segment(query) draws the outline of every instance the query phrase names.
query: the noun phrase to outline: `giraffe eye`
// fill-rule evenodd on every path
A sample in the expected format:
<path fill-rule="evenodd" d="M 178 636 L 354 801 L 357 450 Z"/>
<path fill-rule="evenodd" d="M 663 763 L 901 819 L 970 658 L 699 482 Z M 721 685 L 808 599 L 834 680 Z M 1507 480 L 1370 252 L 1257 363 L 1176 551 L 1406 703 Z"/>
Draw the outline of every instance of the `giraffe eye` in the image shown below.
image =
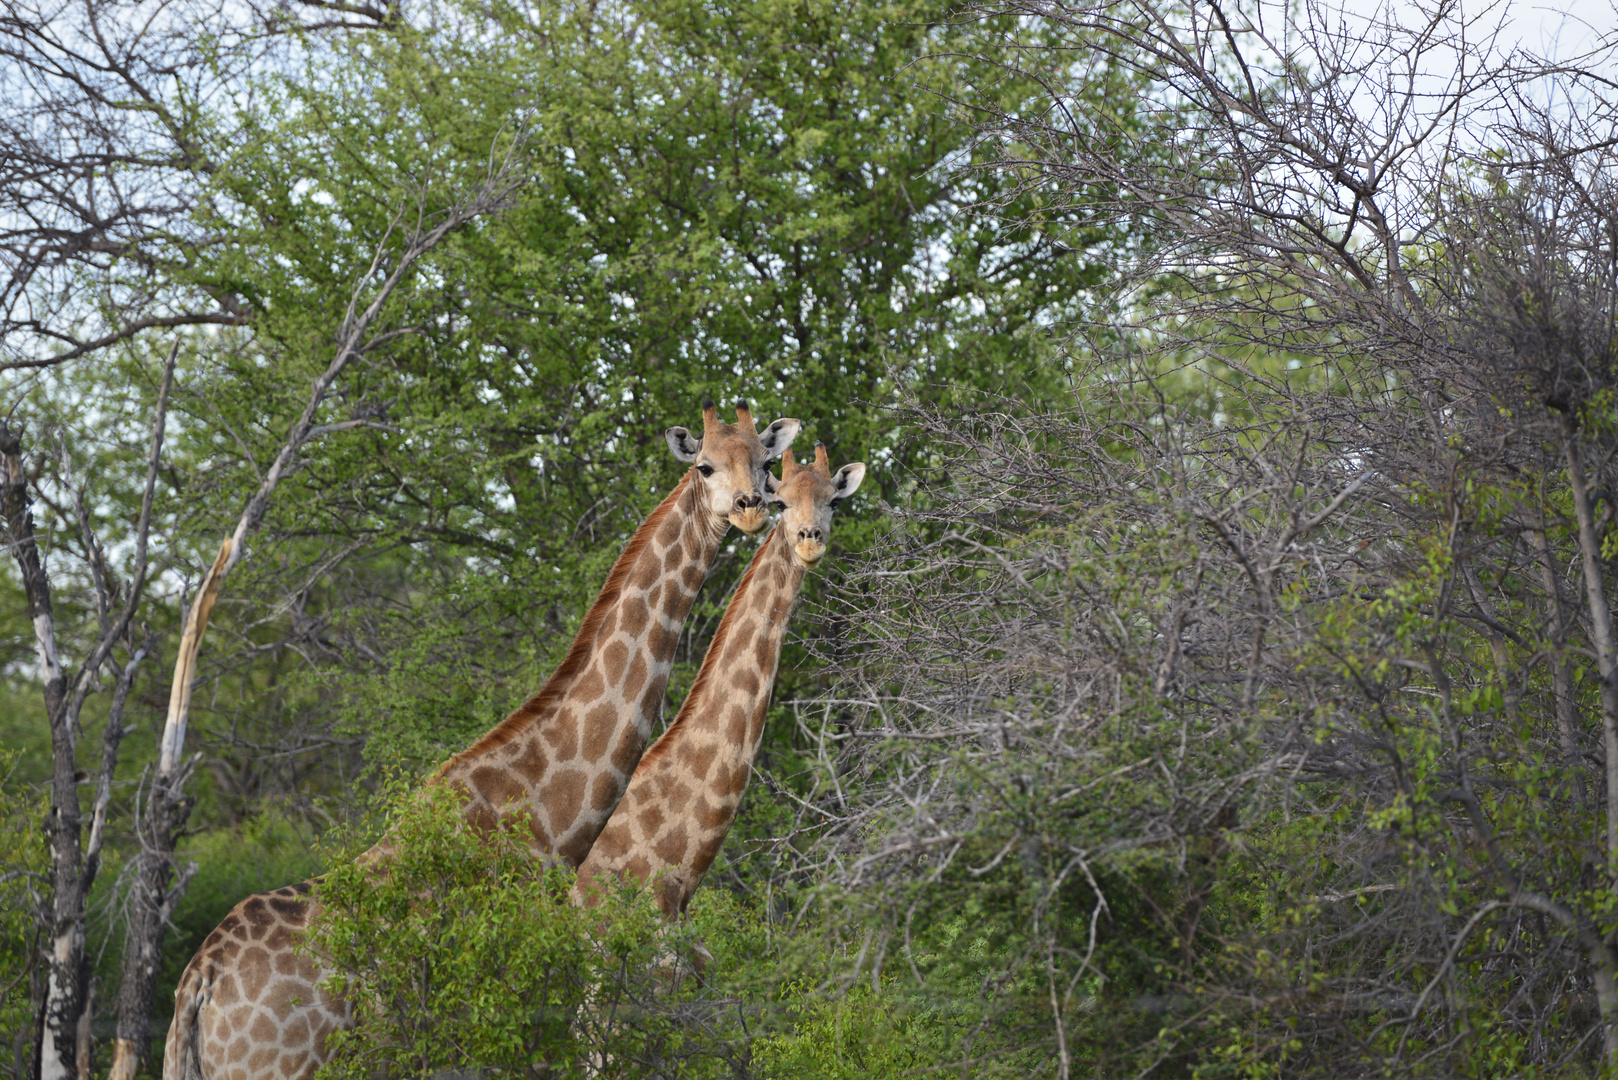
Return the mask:
<path fill-rule="evenodd" d="M 705 463 L 698 465 L 698 470 L 704 477 L 708 477 L 712 476 L 715 470 L 711 465 Z"/>

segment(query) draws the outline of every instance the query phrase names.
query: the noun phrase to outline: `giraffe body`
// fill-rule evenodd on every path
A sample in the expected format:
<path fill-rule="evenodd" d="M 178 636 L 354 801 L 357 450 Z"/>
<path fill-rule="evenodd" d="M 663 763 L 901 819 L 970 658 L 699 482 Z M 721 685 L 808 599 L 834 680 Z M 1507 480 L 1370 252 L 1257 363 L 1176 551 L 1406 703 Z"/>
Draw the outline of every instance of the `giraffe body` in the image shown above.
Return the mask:
<path fill-rule="evenodd" d="M 188 1080 L 224 1076 L 274 1076 L 310 1080 L 325 1058 L 321 1051 L 328 1033 L 348 1026 L 350 1011 L 344 1002 L 316 989 L 324 974 L 309 956 L 293 951 L 312 907 L 310 882 L 304 883 L 249 897 L 237 904 L 205 941 L 184 972 L 176 994 L 176 1008 L 165 1048 L 163 1075 L 166 1080 Z"/>
<path fill-rule="evenodd" d="M 777 670 L 787 622 L 806 573 L 824 556 L 833 504 L 855 491 L 864 475 L 864 464 L 848 465 L 831 476 L 823 447 L 818 447 L 815 465 L 798 468 L 788 451 L 777 498 L 784 508 L 780 521 L 757 552 L 731 600 L 690 693 L 671 725 L 640 761 L 619 804 L 580 867 L 573 894 L 578 903 L 593 903 L 601 885 L 614 878 L 653 885 L 662 914 L 671 919 L 682 913 L 729 832 L 749 780 Z"/>
<path fill-rule="evenodd" d="M 736 425 L 722 424 L 709 404 L 702 438 L 672 427 L 666 435 L 674 455 L 694 466 L 637 530 L 616 563 L 562 663 L 540 691 L 469 748 L 448 760 L 429 782 L 450 785 L 465 794 L 467 823 L 487 831 L 505 814 L 523 816 L 537 856 L 575 866 L 585 855 L 621 796 L 658 716 L 681 627 L 714 560 L 728 523 L 756 533 L 766 522 L 768 461 L 784 452 L 800 426 L 796 420 L 778 420 L 760 434 L 742 403 Z M 315 988 L 328 972 L 294 949 L 316 908 L 306 883 L 242 900 L 204 943 L 181 977 L 164 1060 L 164 1080 L 307 1080 L 326 1059 L 324 1037 L 350 1024 L 347 1004 Z M 386 838 L 362 858 L 374 865 L 385 865 L 391 845 Z"/>

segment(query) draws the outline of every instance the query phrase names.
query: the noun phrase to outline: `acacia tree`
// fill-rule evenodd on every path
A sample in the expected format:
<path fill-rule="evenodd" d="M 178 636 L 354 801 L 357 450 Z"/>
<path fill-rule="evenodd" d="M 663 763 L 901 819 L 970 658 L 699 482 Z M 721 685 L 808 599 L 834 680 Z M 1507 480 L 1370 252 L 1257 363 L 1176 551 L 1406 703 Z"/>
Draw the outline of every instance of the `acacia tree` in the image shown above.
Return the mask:
<path fill-rule="evenodd" d="M 1123 312 L 1073 341 L 1085 362 L 1072 409 L 1042 415 L 1007 402 L 963 420 L 919 416 L 928 445 L 961 444 L 922 475 L 890 556 L 870 561 L 848 594 L 873 657 L 841 696 L 849 729 L 828 743 L 825 792 L 817 800 L 838 876 L 863 890 L 885 928 L 948 983 L 940 929 L 965 905 L 1002 913 L 989 927 L 1002 961 L 956 967 L 1023 1023 L 1043 1003 L 1049 1060 L 1061 1076 L 1118 1054 L 1165 1068 L 1219 1055 L 1246 1067 L 1319 1075 L 1573 1066 L 1617 1061 L 1613 828 L 1612 502 L 1618 194 L 1612 189 L 1611 106 L 1596 64 L 1555 66 L 1472 48 L 1446 7 L 1415 29 L 1349 27 L 1312 4 L 1296 11 L 1100 3 L 986 6 L 1062 33 L 1069 71 L 1105 57 L 1154 85 L 1127 128 L 1104 110 L 1078 110 L 1058 81 L 1039 115 L 984 109 L 983 135 L 1027 192 L 1082 201 L 1100 219 L 1147 221 L 1154 246 L 1129 251 Z M 1429 76 L 1439 49 L 1459 56 L 1453 78 Z M 1022 74 L 1055 69 L 1044 42 Z M 1548 80 L 1560 80 L 1555 109 L 1541 105 Z"/>
<path fill-rule="evenodd" d="M 485 728 L 540 675 L 606 568 L 615 544 L 674 477 L 656 435 L 705 391 L 743 393 L 763 408 L 815 419 L 824 438 L 870 448 L 892 441 L 879 416 L 851 403 L 935 376 L 1053 388 L 1062 377 L 1035 325 L 1066 320 L 1107 269 L 1034 228 L 1009 231 L 967 209 L 1006 182 L 956 168 L 970 141 L 939 92 L 958 82 L 955 60 L 906 67 L 917 51 L 952 34 L 937 4 L 874 5 L 847 11 L 819 0 L 720 6 L 673 1 L 630 9 L 569 5 L 438 5 L 360 46 L 310 50 L 306 66 L 263 88 L 246 115 L 232 214 L 255 241 L 222 253 L 208 272 L 259 297 L 258 334 L 294 352 L 310 337 L 303 320 L 349 260 L 348 230 L 375 226 L 377 180 L 403 168 L 465 168 L 476 138 L 519 112 L 535 136 L 536 181 L 501 219 L 462 234 L 436 255 L 413 334 L 368 375 L 365 393 L 401 433 L 372 432 L 319 459 L 281 501 L 270 530 L 287 540 L 286 564 L 264 563 L 256 591 L 298 615 L 297 628 L 263 625 L 251 648 L 269 652 L 273 634 L 308 662 L 250 714 L 320 701 L 294 733 L 257 726 L 220 750 L 218 771 L 246 806 L 274 762 L 248 744 L 270 742 L 289 755 L 343 736 L 364 736 L 371 758 L 429 765 Z M 241 403 L 280 393 L 264 367 L 250 355 L 224 365 L 205 444 L 222 467 L 234 448 L 213 434 L 234 427 L 263 436 Z M 344 118 L 341 140 L 285 119 L 327 110 Z M 698 655 L 719 609 L 700 608 L 687 648 Z M 740 569 L 726 553 L 714 594 Z M 1094 96 L 1126 91 L 1099 79 Z M 1003 86 L 1008 105 L 1030 86 Z"/>

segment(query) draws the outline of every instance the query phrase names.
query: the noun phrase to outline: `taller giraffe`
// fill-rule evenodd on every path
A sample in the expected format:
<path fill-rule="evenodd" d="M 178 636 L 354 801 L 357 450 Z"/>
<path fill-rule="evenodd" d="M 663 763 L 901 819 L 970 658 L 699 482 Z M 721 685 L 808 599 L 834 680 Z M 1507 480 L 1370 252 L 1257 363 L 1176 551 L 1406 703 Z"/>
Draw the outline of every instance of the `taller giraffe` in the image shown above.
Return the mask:
<path fill-rule="evenodd" d="M 806 573 L 824 558 L 834 506 L 857 489 L 866 473 L 864 463 L 846 465 L 832 475 L 824 446 L 817 444 L 813 465 L 797 467 L 789 450 L 783 460 L 782 478 L 775 499 L 783 508 L 777 525 L 756 554 L 728 606 L 690 692 L 667 730 L 642 758 L 618 806 L 578 870 L 573 897 L 584 904 L 598 902 L 600 886 L 610 877 L 651 885 L 663 915 L 671 920 L 682 913 L 730 830 L 750 777 L 778 667 L 786 626 Z"/>
<path fill-rule="evenodd" d="M 621 796 L 656 721 L 682 626 L 729 524 L 756 534 L 766 523 L 770 460 L 784 453 L 801 426 L 797 419 L 779 419 L 759 434 L 745 401 L 737 404 L 737 424 L 722 423 L 711 401 L 705 404 L 701 438 L 678 426 L 665 432 L 672 453 L 693 467 L 635 533 L 616 563 L 561 664 L 540 691 L 466 750 L 447 761 L 429 782 L 452 785 L 465 793 L 467 821 L 477 828 L 491 828 L 502 813 L 524 815 L 535 853 L 574 866 L 582 859 Z M 316 989 L 326 973 L 294 948 L 312 913 L 309 882 L 242 900 L 206 940 L 181 977 L 164 1059 L 164 1080 L 308 1080 L 325 1060 L 325 1036 L 348 1025 L 347 1005 Z M 384 844 L 370 856 L 386 859 Z"/>

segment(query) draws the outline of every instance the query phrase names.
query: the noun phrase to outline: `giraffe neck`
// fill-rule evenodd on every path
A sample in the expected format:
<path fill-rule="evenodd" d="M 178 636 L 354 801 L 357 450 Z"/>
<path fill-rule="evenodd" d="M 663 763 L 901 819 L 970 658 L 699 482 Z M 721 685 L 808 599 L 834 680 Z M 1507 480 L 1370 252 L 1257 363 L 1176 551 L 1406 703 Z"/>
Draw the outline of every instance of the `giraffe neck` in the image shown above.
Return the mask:
<path fill-rule="evenodd" d="M 642 524 L 620 556 L 561 665 L 535 696 L 438 771 L 433 781 L 460 785 L 468 792 L 468 818 L 476 827 L 491 827 L 502 812 L 519 809 L 528 816 L 534 849 L 575 866 L 585 855 L 623 793 L 658 716 L 682 625 L 716 556 L 727 523 L 707 509 L 692 472 Z"/>
<path fill-rule="evenodd" d="M 692 689 L 674 721 L 639 764 L 621 802 L 579 870 L 575 896 L 590 903 L 594 884 L 612 876 L 653 883 L 660 907 L 669 918 L 682 911 L 715 856 L 735 819 L 762 733 L 788 619 L 804 579 L 804 569 L 795 563 L 782 527 L 778 524 L 756 555 L 728 607 Z"/>

